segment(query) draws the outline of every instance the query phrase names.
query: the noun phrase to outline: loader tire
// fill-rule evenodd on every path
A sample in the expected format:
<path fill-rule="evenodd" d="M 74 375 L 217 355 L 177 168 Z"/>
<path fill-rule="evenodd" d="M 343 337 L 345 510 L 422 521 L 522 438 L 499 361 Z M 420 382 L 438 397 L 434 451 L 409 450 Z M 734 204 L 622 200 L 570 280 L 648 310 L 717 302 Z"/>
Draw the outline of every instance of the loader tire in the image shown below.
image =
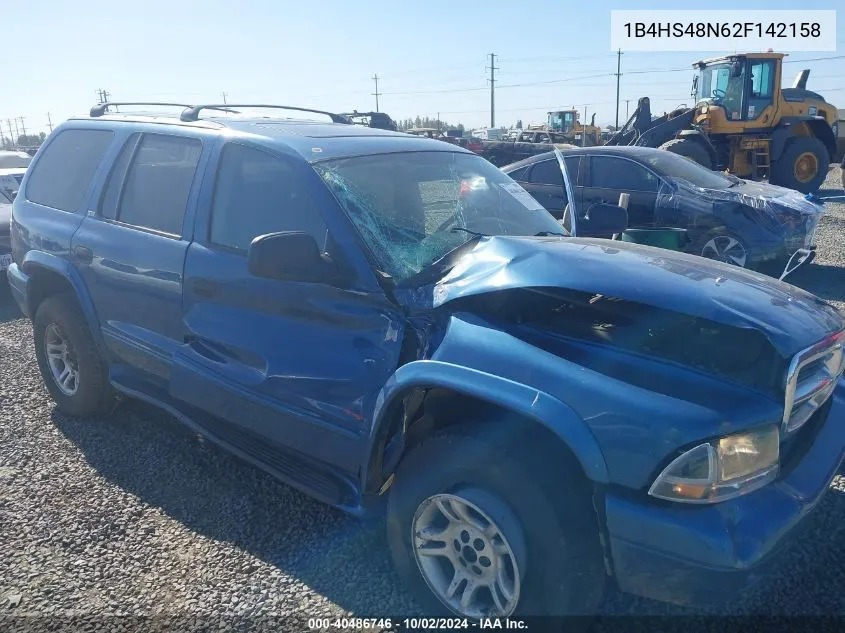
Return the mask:
<path fill-rule="evenodd" d="M 685 157 L 709 169 L 713 169 L 713 163 L 709 153 L 704 145 L 699 141 L 689 138 L 680 138 L 671 140 L 661 145 L 659 148 Z"/>
<path fill-rule="evenodd" d="M 824 181 L 828 171 L 830 160 L 827 148 L 822 141 L 813 137 L 795 137 L 788 141 L 781 156 L 771 166 L 770 183 L 799 191 L 803 193 L 811 193 L 817 191 Z"/>

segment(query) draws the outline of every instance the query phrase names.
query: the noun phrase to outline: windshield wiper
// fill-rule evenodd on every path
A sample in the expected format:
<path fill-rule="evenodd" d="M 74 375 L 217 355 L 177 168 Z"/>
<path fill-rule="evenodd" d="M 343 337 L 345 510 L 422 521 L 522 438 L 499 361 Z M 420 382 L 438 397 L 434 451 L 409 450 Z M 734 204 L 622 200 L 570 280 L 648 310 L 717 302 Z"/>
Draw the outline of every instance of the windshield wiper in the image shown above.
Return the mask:
<path fill-rule="evenodd" d="M 457 232 L 461 231 L 477 237 L 488 237 L 488 235 L 483 233 L 478 232 L 468 229 L 464 227 L 454 227 L 450 229 L 450 232 Z"/>
<path fill-rule="evenodd" d="M 555 232 L 547 231 L 542 231 L 535 233 L 534 236 L 568 236 L 568 234 L 564 233 Z"/>

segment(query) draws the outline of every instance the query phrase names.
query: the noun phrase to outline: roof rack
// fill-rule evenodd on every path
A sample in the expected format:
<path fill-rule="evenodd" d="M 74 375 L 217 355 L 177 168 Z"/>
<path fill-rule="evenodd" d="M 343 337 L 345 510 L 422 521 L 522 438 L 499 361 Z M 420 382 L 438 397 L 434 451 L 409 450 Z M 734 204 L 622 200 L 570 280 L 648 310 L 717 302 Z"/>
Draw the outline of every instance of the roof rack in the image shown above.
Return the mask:
<path fill-rule="evenodd" d="M 187 106 L 185 110 L 181 113 L 180 118 L 183 122 L 189 122 L 198 121 L 200 111 L 204 109 L 214 109 L 219 110 L 233 108 L 267 108 L 288 110 L 321 114 L 327 116 L 335 123 L 349 124 L 351 121 L 346 116 L 321 110 L 299 107 L 278 105 L 262 104 L 207 104 L 205 105 Z"/>
<path fill-rule="evenodd" d="M 163 102 L 105 102 L 93 106 L 90 111 L 90 116 L 96 118 L 104 115 L 109 107 L 114 106 L 165 106 L 187 108 L 193 108 L 193 104 Z M 229 108 L 224 105 L 222 106 L 202 106 L 206 108 L 220 110 L 236 113 L 238 112 Z"/>

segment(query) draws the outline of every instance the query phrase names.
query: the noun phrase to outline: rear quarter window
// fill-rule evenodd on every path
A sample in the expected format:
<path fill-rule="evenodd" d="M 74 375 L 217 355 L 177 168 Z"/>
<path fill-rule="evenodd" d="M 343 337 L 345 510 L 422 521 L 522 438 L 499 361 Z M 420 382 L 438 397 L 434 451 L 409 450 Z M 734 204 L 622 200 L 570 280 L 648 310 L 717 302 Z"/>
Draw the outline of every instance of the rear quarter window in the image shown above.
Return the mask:
<path fill-rule="evenodd" d="M 25 193 L 26 200 L 62 211 L 75 212 L 81 207 L 90 188 L 94 176 L 113 138 L 113 132 L 109 130 L 77 129 L 70 129 L 59 132 L 51 141 L 39 159 L 32 167 Z"/>

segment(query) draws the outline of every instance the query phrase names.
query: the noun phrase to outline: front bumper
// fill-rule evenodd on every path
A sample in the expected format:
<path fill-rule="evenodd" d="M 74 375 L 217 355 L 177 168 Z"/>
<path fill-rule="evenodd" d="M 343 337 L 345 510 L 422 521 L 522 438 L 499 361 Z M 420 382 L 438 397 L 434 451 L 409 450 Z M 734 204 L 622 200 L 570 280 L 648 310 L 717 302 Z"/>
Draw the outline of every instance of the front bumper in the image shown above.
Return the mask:
<path fill-rule="evenodd" d="M 825 494 L 845 455 L 845 382 L 840 380 L 834 393 L 827 417 L 801 460 L 776 481 L 753 493 L 711 506 L 695 506 L 660 502 L 650 498 L 636 500 L 609 492 L 605 497 L 605 510 L 610 552 L 616 580 L 621 590 L 657 600 L 690 606 L 706 604 L 733 598 L 755 584 L 777 563 L 778 557 L 807 524 L 806 519 Z"/>

